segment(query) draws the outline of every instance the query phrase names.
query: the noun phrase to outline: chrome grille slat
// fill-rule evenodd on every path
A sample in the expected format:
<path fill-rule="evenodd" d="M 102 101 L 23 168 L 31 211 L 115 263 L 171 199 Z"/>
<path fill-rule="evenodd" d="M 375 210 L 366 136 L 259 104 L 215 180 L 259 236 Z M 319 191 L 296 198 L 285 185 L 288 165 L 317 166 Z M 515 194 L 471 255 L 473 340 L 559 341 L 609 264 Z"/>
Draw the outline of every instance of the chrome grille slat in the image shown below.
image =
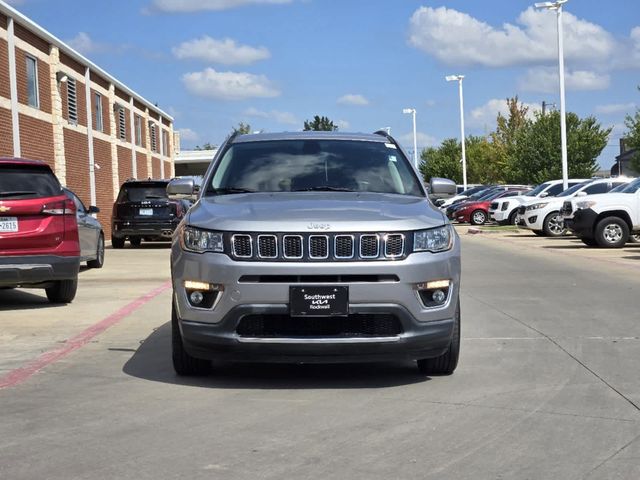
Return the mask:
<path fill-rule="evenodd" d="M 384 239 L 385 249 L 385 257 L 390 258 L 396 258 L 401 257 L 404 253 L 405 238 L 403 234 L 387 234 Z"/>
<path fill-rule="evenodd" d="M 253 241 L 251 235 L 245 234 L 236 234 L 232 236 L 232 247 L 234 256 L 241 258 L 251 258 L 253 255 Z"/>
<path fill-rule="evenodd" d="M 364 234 L 360 236 L 360 257 L 364 259 L 371 259 L 379 257 L 380 250 L 379 246 L 380 240 L 378 234 Z"/>
<path fill-rule="evenodd" d="M 283 235 L 283 255 L 285 259 L 301 259 L 303 256 L 303 237 L 300 235 Z"/>
<path fill-rule="evenodd" d="M 352 235 L 336 235 L 334 238 L 334 254 L 335 258 L 342 259 L 346 259 L 353 258 L 355 254 L 355 237 Z"/>
<path fill-rule="evenodd" d="M 258 235 L 258 256 L 261 258 L 267 258 L 272 259 L 278 257 L 278 240 L 276 235 Z"/>
<path fill-rule="evenodd" d="M 329 242 L 328 236 L 324 235 L 309 235 L 309 258 L 314 259 L 327 259 L 329 255 Z"/>

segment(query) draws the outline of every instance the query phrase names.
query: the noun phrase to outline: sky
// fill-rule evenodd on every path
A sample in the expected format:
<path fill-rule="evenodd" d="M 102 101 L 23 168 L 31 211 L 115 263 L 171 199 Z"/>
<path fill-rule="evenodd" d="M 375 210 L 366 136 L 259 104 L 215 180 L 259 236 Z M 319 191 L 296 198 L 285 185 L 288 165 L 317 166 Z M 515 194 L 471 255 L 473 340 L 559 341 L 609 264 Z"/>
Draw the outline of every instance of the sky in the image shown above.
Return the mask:
<path fill-rule="evenodd" d="M 556 13 L 533 8 L 533 2 L 517 0 L 385 0 L 9 0 L 14 7 L 174 117 L 174 126 L 181 134 L 183 150 L 207 143 L 220 144 L 238 122 L 250 123 L 252 129 L 272 132 L 301 130 L 305 119 L 325 114 L 344 131 L 371 132 L 386 127 L 410 151 L 413 143 L 411 116 L 402 113 L 403 108 L 417 109 L 418 149 L 439 144 L 443 139 L 460 136 L 458 88 L 456 82 L 445 82 L 445 75 L 463 74 L 466 134 L 483 135 L 494 129 L 497 112 L 506 110 L 505 98 L 517 95 L 533 111 L 541 108 L 542 101 L 559 106 Z M 609 142 L 599 159 L 601 167 L 610 167 L 619 151 L 619 140 L 625 130 L 624 121 L 640 104 L 640 0 L 571 0 L 563 7 L 567 110 L 584 117 L 592 114 L 606 127 L 614 127 Z"/>

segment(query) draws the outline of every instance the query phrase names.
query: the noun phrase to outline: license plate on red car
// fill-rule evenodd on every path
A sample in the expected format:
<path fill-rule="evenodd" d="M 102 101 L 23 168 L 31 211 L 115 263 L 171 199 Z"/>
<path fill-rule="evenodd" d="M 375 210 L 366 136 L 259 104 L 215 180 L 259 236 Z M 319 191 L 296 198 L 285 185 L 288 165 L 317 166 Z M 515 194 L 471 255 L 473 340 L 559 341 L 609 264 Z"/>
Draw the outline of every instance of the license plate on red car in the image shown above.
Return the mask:
<path fill-rule="evenodd" d="M 9 232 L 18 232 L 18 221 L 17 217 L 0 217 L 0 233 Z"/>

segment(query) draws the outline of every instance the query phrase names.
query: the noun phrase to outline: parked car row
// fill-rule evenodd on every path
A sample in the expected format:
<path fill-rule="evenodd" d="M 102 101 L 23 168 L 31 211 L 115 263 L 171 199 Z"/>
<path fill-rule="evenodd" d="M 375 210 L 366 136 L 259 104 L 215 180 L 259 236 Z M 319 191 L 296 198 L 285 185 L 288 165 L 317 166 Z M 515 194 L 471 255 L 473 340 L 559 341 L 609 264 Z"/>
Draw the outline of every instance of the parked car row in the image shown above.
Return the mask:
<path fill-rule="evenodd" d="M 41 161 L 11 158 L 0 158 L 0 290 L 20 287 L 45 289 L 47 297 L 52 303 L 70 303 L 76 296 L 80 266 L 85 261 L 88 268 L 102 268 L 105 256 L 105 234 L 101 223 L 93 216 L 100 211 L 95 205 L 87 207 L 73 191 L 63 187 L 49 166 Z M 168 200 L 166 189 L 169 180 L 130 180 L 123 183 L 113 208 L 112 243 L 113 248 L 123 248 L 126 239 L 134 246 L 139 246 L 142 240 L 170 240 L 173 232 L 190 206 L 187 200 Z"/>
<path fill-rule="evenodd" d="M 619 248 L 630 242 L 640 243 L 640 179 L 621 177 L 600 179 L 569 179 L 568 184 L 569 188 L 563 190 L 563 180 L 554 180 L 542 183 L 525 194 L 515 188 L 488 186 L 483 189 L 475 188 L 475 192 L 466 199 L 460 199 L 450 204 L 445 210 L 450 220 L 477 225 L 484 224 L 487 219 L 501 225 L 512 224 L 527 229 L 540 236 L 559 237 L 570 233 L 575 235 L 587 245 L 608 248 Z"/>

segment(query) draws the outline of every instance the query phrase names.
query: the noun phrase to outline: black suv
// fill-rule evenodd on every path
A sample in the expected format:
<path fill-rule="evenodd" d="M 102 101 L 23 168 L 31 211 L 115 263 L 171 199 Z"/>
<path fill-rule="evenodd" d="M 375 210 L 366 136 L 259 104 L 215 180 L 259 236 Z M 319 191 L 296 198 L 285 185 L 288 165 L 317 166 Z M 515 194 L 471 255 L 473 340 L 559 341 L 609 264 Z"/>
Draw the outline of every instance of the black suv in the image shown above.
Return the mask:
<path fill-rule="evenodd" d="M 143 240 L 148 241 L 169 241 L 175 229 L 190 206 L 190 202 L 183 200 L 169 200 L 166 191 L 169 180 L 150 180 L 127 180 L 121 187 L 113 207 L 111 231 L 113 248 L 123 248 L 127 238 L 133 247 L 139 246 Z"/>

